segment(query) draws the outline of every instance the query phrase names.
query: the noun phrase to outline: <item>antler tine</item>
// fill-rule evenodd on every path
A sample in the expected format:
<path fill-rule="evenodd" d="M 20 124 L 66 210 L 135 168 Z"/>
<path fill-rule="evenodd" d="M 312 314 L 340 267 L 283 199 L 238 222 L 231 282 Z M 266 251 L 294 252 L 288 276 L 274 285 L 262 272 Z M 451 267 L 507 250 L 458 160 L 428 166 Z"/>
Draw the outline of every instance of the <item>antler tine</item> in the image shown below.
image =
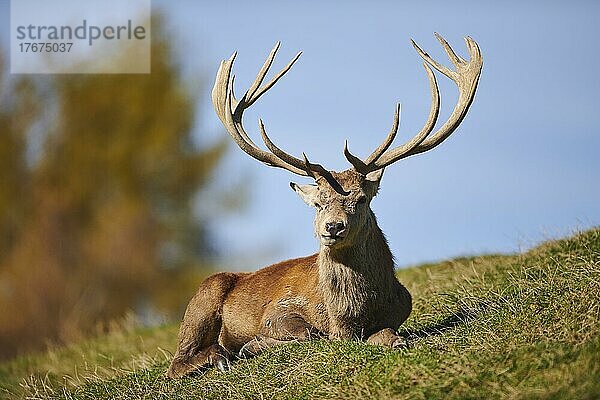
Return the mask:
<path fill-rule="evenodd" d="M 253 96 L 248 105 L 252 105 L 261 96 L 274 85 L 275 85 L 280 78 L 291 69 L 293 65 L 299 58 L 302 54 L 302 52 L 298 52 L 294 58 L 275 76 L 270 80 L 263 86 L 257 90 L 257 91 Z"/>
<path fill-rule="evenodd" d="M 386 138 L 382 144 L 367 158 L 366 163 L 369 164 L 378 159 L 389 147 L 392 143 L 396 136 L 399 126 L 401 111 L 401 104 L 397 103 L 392 127 Z"/>
<path fill-rule="evenodd" d="M 236 56 L 237 52 L 234 52 L 232 56 L 227 60 L 222 60 L 219 67 L 211 95 L 214 108 L 217 115 L 223 124 L 225 122 L 224 116 L 225 114 L 225 108 L 231 69 L 234 60 Z"/>
<path fill-rule="evenodd" d="M 213 106 L 217 115 L 238 146 L 250 156 L 270 166 L 282 168 L 299 175 L 314 177 L 315 173 L 320 173 L 324 168 L 318 164 L 307 164 L 287 154 L 275 146 L 266 135 L 262 121 L 260 121 L 261 133 L 268 147 L 278 149 L 271 153 L 259 148 L 250 138 L 243 126 L 242 119 L 244 111 L 248 108 L 280 79 L 292 66 L 297 60 L 301 53 L 297 54 L 284 68 L 265 84 L 261 85 L 271 65 L 280 46 L 279 41 L 271 51 L 253 83 L 239 101 L 235 99 L 233 87 L 234 78 L 231 74 L 232 67 L 237 53 L 235 53 L 227 60 L 222 61 L 218 70 L 212 93 Z M 291 164 L 285 160 L 292 160 Z"/>
<path fill-rule="evenodd" d="M 344 154 L 348 161 L 353 165 L 354 169 L 364 174 L 370 172 L 368 165 L 372 164 L 376 160 L 387 150 L 393 141 L 398 131 L 401 108 L 401 104 L 397 103 L 392 127 L 383 143 L 364 161 L 352 154 L 348 148 L 348 142 L 346 139 L 344 147 Z"/>
<path fill-rule="evenodd" d="M 387 150 L 395 135 L 391 132 L 381 145 L 367 158 L 366 162 L 359 161 L 345 149 L 346 156 L 356 170 L 362 173 L 366 173 L 383 168 L 403 158 L 430 150 L 441 143 L 454 132 L 464 118 L 474 98 L 483 63 L 479 47 L 475 41 L 469 37 L 465 38 L 470 57 L 468 62 L 456 54 L 450 46 L 437 32 L 436 36 L 456 69 L 452 70 L 442 65 L 433 59 L 418 46 L 415 42 L 410 40 L 418 53 L 425 61 L 424 65 L 429 79 L 432 99 L 428 118 L 422 130 L 408 142 L 392 149 Z M 436 79 L 431 66 L 458 84 L 459 96 L 457 103 L 448 119 L 435 133 L 431 134 L 439 115 L 440 100 L 439 91 Z"/>
<path fill-rule="evenodd" d="M 435 147 L 441 143 L 451 135 L 461 123 L 473 101 L 478 84 L 483 64 L 480 48 L 472 38 L 466 36 L 465 40 L 469 53 L 470 57 L 468 62 L 462 61 L 455 65 L 457 71 L 452 71 L 456 78 L 451 78 L 457 85 L 459 92 L 459 97 L 455 106 L 447 121 L 433 134 L 407 154 L 406 156 L 417 154 L 427 151 Z M 445 41 L 441 36 L 437 35 L 440 41 L 443 45 Z M 450 47 L 446 42 L 445 48 L 447 47 L 452 52 Z"/>
<path fill-rule="evenodd" d="M 327 180 L 331 187 L 339 193 L 347 196 L 350 192 L 346 191 L 332 175 L 330 171 L 326 170 L 322 165 L 311 163 L 304 152 L 302 153 L 303 161 L 286 153 L 277 147 L 270 139 L 267 134 L 261 119 L 259 119 L 259 127 L 263 141 L 265 144 L 274 155 L 280 158 L 283 162 L 296 168 L 301 169 L 306 172 L 306 174 L 314 179 L 321 177 Z"/>
<path fill-rule="evenodd" d="M 268 136 L 265 129 L 262 119 L 259 119 L 259 128 L 264 143 L 270 151 L 284 162 L 297 168 L 305 170 L 313 178 L 315 173 L 323 175 L 329 172 L 320 164 L 313 164 L 309 162 L 305 154 L 303 153 L 304 160 L 301 160 L 285 152 L 275 145 Z"/>
<path fill-rule="evenodd" d="M 424 52 L 416 42 L 411 38 L 411 43 L 417 52 L 426 62 L 432 66 L 437 70 L 451 79 L 455 80 L 457 76 L 456 72 L 451 70 L 438 62 L 429 56 L 428 53 Z M 443 46 L 445 42 L 445 49 L 450 47 L 444 40 L 442 44 Z M 441 36 L 438 36 L 438 40 L 442 41 Z"/>
<path fill-rule="evenodd" d="M 344 154 L 348 161 L 353 165 L 354 169 L 364 174 L 370 172 L 368 165 L 372 164 L 376 160 L 387 150 L 395 138 L 398 130 L 401 110 L 401 104 L 397 103 L 392 127 L 383 143 L 364 161 L 352 154 L 348 148 L 348 140 L 345 141 L 344 150 Z"/>
<path fill-rule="evenodd" d="M 252 99 L 256 91 L 262 83 L 267 73 L 270 68 L 278 50 L 280 46 L 280 42 L 278 41 L 273 48 L 269 54 L 258 74 L 254 81 L 246 93 L 248 99 L 248 103 Z"/>
<path fill-rule="evenodd" d="M 421 131 L 408 142 L 395 148 L 388 152 L 382 154 L 371 163 L 373 170 L 379 169 L 391 164 L 396 161 L 407 156 L 412 151 L 421 144 L 429 135 L 432 131 L 438 119 L 440 107 L 440 101 L 439 88 L 434 74 L 431 68 L 425 63 L 423 65 L 428 76 L 431 94 L 431 100 L 430 111 L 426 122 Z"/>
<path fill-rule="evenodd" d="M 431 93 L 431 103 L 430 110 L 427 121 L 421 131 L 414 137 L 410 141 L 387 152 L 386 151 L 394 140 L 398 127 L 400 111 L 400 103 L 397 107 L 392 129 L 382 144 L 367 158 L 366 163 L 360 160 L 356 161 L 356 157 L 345 151 L 346 158 L 349 160 L 356 170 L 364 174 L 384 167 L 403 157 L 407 153 L 423 142 L 432 131 L 439 115 L 440 103 L 439 89 L 437 83 L 434 73 L 428 65 L 424 63 L 424 67 L 428 77 Z"/>
<path fill-rule="evenodd" d="M 275 85 L 280 78 L 288 72 L 296 61 L 298 60 L 302 53 L 301 51 L 297 53 L 295 57 L 281 70 L 271 79 L 264 85 L 260 87 L 267 73 L 270 68 L 280 46 L 280 42 L 277 42 L 264 63 L 255 80 L 244 96 L 243 99 L 242 105 L 244 109 L 249 107 L 274 85 Z M 237 108 L 235 113 L 239 112 Z"/>
<path fill-rule="evenodd" d="M 436 32 L 434 34 L 443 47 L 445 51 L 449 58 L 455 66 L 460 64 L 464 64 L 467 62 L 463 58 L 456 54 L 446 40 L 440 35 Z"/>
<path fill-rule="evenodd" d="M 282 168 L 302 176 L 310 176 L 307 172 L 287 164 L 282 160 L 273 154 L 264 151 L 257 147 L 248 137 L 247 133 L 241 128 L 241 124 L 239 124 L 234 121 L 231 109 L 231 92 L 227 98 L 227 106 L 228 111 L 225 115 L 225 120 L 224 125 L 240 148 L 250 156 L 270 166 Z"/>
<path fill-rule="evenodd" d="M 367 166 L 367 164 L 359 158 L 355 156 L 349 151 L 348 146 L 348 141 L 346 138 L 344 146 L 344 154 L 348 161 L 353 165 L 354 169 L 364 174 L 366 174 Z"/>

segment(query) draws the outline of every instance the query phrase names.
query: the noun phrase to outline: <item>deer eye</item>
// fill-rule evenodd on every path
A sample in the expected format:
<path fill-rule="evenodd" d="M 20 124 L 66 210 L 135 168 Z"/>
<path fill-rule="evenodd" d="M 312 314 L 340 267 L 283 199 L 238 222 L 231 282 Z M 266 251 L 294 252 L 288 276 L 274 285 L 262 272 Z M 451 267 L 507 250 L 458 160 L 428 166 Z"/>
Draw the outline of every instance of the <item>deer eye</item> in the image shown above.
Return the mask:
<path fill-rule="evenodd" d="M 366 196 L 362 196 L 357 200 L 357 204 L 362 204 L 366 203 Z"/>

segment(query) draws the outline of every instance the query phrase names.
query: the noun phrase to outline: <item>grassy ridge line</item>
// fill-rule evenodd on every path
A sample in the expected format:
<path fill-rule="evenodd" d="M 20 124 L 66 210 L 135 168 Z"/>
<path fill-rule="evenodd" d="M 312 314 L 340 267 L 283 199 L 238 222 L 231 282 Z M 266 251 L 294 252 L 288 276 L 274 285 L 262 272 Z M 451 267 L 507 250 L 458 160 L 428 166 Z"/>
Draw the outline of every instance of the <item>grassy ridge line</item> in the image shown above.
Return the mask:
<path fill-rule="evenodd" d="M 109 379 L 113 377 L 144 369 L 168 358 L 170 348 L 175 347 L 174 339 L 177 335 L 178 327 L 174 325 L 151 329 L 137 329 L 129 322 L 112 329 L 112 332 L 104 336 L 63 347 L 54 348 L 44 353 L 25 356 L 0 364 L 0 399 L 4 396 L 23 398 L 25 394 L 43 393 L 47 391 L 70 389 L 90 382 Z"/>
<path fill-rule="evenodd" d="M 237 362 L 231 372 L 208 371 L 205 375 L 167 382 L 161 377 L 169 361 L 156 347 L 171 349 L 175 346 L 175 326 L 145 332 L 121 333 L 56 351 L 52 354 L 17 360 L 0 366 L 0 384 L 18 397 L 95 399 L 100 398 L 231 398 L 236 399 L 259 398 L 423 398 L 600 398 L 600 230 L 595 229 L 564 240 L 546 243 L 522 255 L 465 258 L 399 271 L 398 275 L 414 296 L 414 312 L 400 332 L 411 339 L 412 347 L 398 352 L 349 341 L 318 341 L 279 347 L 252 360 Z M 15 382 L 33 372 L 34 376 L 21 387 L 15 387 Z M 73 365 L 87 373 L 86 377 L 73 378 Z M 109 366 L 99 354 L 110 354 L 113 358 Z M 71 375 L 67 382 L 61 378 L 65 373 Z M 46 378 L 41 371 L 51 371 Z"/>

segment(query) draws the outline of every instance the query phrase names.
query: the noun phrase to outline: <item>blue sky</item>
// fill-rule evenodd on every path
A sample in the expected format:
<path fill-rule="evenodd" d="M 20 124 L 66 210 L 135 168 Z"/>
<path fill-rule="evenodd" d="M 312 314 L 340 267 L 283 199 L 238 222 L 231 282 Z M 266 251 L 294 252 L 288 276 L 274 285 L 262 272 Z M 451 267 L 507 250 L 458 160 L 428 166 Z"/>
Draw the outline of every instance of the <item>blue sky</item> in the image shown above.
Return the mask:
<path fill-rule="evenodd" d="M 480 1 L 299 2 L 153 1 L 153 7 L 164 12 L 186 76 L 203 83 L 198 94 L 199 123 L 195 129 L 200 142 L 211 143 L 224 135 L 210 103 L 210 90 L 219 62 L 238 49 L 235 69 L 237 93 L 248 87 L 276 40 L 283 42 L 275 68 L 283 65 L 299 50 L 304 51 L 300 61 L 274 88 L 246 113 L 245 125 L 251 134 L 258 134 L 256 119 L 262 117 L 273 141 L 295 156 L 304 151 L 313 160 L 338 171 L 349 167 L 341 151 L 346 137 L 354 153 L 365 157 L 378 145 L 390 128 L 395 102 L 402 102 L 402 119 L 396 145 L 408 140 L 420 129 L 427 116 L 430 101 L 428 85 L 421 61 L 409 42 L 411 37 L 436 59 L 450 65 L 432 32 L 440 32 L 460 55 L 467 55 L 462 37 L 470 35 L 480 44 L 485 63 L 476 99 L 461 127 L 442 145 L 428 153 L 406 159 L 387 168 L 379 196 L 371 204 L 386 235 L 399 266 L 482 252 L 511 252 L 600 223 L 599 90 L 599 1 L 484 2 Z M 265 167 L 232 145 L 216 185 L 226 188 L 245 181 L 249 188 L 249 203 L 242 212 L 219 218 L 213 227 L 230 267 L 244 269 L 314 252 L 318 248 L 312 226 L 313 212 L 289 188 L 288 181 L 309 182 L 286 171 Z M 441 122 L 449 115 L 457 96 L 454 84 L 438 74 L 442 98 Z M 1 0 L 3 45 L 7 44 L 7 0 Z M 213 206 L 201 197 L 198 203 L 199 212 L 210 212 Z"/>

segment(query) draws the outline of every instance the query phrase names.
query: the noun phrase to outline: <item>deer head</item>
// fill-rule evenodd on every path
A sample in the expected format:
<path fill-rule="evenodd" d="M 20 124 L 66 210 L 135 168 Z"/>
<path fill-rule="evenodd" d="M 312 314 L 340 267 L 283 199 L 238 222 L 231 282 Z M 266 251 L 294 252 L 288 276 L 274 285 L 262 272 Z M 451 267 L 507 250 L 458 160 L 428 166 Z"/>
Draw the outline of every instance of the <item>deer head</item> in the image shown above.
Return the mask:
<path fill-rule="evenodd" d="M 283 151 L 272 142 L 266 132 L 263 122 L 259 118 L 259 129 L 264 143 L 269 151 L 262 150 L 250 138 L 242 124 L 243 113 L 284 75 L 300 57 L 301 51 L 278 73 L 265 84 L 263 82 L 279 48 L 279 42 L 275 45 L 251 86 L 238 101 L 234 93 L 234 77 L 231 72 L 236 53 L 229 59 L 221 62 L 212 93 L 212 100 L 216 113 L 238 146 L 250 156 L 270 166 L 286 169 L 292 173 L 314 179 L 315 185 L 300 185 L 293 183 L 289 184 L 306 203 L 316 208 L 315 232 L 322 245 L 332 248 L 353 246 L 364 230 L 376 224 L 374 216 L 370 208 L 370 202 L 377 193 L 384 168 L 401 159 L 427 151 L 442 143 L 460 125 L 474 98 L 482 67 L 482 57 L 477 43 L 469 37 L 465 39 L 469 55 L 468 62 L 457 55 L 443 38 L 436 33 L 437 37 L 455 68 L 451 70 L 435 61 L 412 40 L 413 46 L 423 59 L 431 90 L 431 105 L 429 115 L 422 129 L 409 142 L 389 149 L 398 131 L 400 112 L 400 103 L 396 107 L 392 127 L 385 140 L 364 160 L 357 157 L 349 151 L 347 141 L 344 147 L 344 155 L 353 167 L 341 172 L 329 171 L 319 164 L 312 164 L 304 153 L 301 160 Z M 447 121 L 433 133 L 439 115 L 440 97 L 436 79 L 431 66 L 456 83 L 459 93 L 457 103 Z"/>
<path fill-rule="evenodd" d="M 319 175 L 316 179 L 316 185 L 299 185 L 292 182 L 290 185 L 307 204 L 316 208 L 315 229 L 315 235 L 319 238 L 322 245 L 330 247 L 345 247 L 354 245 L 357 238 L 364 238 L 363 231 L 373 226 L 375 218 L 370 208 L 370 202 L 377 192 L 383 169 L 364 175 L 353 169 L 340 172 L 331 171 L 331 176 L 343 189 L 336 188 L 325 178 Z"/>

